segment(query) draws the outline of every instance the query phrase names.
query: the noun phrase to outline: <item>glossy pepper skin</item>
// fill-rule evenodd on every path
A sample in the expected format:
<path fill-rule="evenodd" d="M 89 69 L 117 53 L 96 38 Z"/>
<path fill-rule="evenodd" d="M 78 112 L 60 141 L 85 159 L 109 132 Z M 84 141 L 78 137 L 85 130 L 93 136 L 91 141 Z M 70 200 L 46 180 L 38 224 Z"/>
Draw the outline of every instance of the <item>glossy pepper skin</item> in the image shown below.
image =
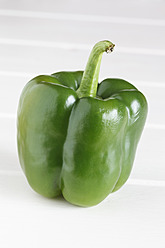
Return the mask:
<path fill-rule="evenodd" d="M 90 55 L 85 71 L 67 72 L 61 72 L 55 73 L 49 76 L 43 75 L 34 78 L 25 86 L 21 95 L 18 109 L 17 130 L 18 152 L 21 165 L 29 183 L 35 191 L 44 196 L 52 198 L 62 194 L 67 201 L 75 205 L 84 206 L 92 206 L 98 204 L 112 192 L 116 191 L 125 183 L 129 176 L 131 171 L 138 142 L 140 138 L 145 122 L 147 114 L 147 102 L 143 94 L 139 91 L 131 84 L 124 80 L 120 79 L 105 79 L 98 86 L 98 79 L 101 60 L 103 52 L 109 52 L 113 50 L 114 45 L 108 41 L 101 41 L 95 45 Z"/>

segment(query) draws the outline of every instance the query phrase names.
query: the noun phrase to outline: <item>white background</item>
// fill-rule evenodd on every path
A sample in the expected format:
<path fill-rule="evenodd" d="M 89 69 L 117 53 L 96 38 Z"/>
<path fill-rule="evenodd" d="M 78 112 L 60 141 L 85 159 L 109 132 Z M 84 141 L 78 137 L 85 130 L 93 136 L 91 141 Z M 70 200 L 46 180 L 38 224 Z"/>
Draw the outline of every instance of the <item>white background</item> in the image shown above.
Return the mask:
<path fill-rule="evenodd" d="M 90 0 L 79 1 L 73 0 L 48 0 L 44 1 L 34 0 L 0 0 L 0 247 L 5 248 L 13 247 L 22 248 L 45 247 L 49 248 L 56 247 L 132 247 L 154 247 L 165 248 L 165 243 L 165 105 L 165 0 L 159 0 L 114 0 Z M 100 75 L 100 80 L 107 77 L 119 77 L 129 81 L 146 95 L 149 105 L 149 111 L 146 125 L 139 144 L 132 173 L 129 180 L 122 189 L 106 198 L 101 204 L 90 208 L 82 208 L 73 206 L 60 198 L 53 200 L 46 199 L 33 192 L 29 186 L 18 162 L 16 143 L 16 114 L 20 93 L 27 81 L 39 74 L 48 74 L 62 70 L 80 70 L 84 69 L 90 50 L 95 43 L 106 38 L 117 44 L 112 54 L 103 56 Z"/>

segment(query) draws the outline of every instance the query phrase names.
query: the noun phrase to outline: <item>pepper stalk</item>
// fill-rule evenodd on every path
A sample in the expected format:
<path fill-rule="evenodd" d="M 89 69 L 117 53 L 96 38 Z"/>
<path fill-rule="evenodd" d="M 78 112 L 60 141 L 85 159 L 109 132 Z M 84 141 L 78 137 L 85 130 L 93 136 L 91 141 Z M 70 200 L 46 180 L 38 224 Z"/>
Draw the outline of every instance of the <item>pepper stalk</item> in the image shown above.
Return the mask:
<path fill-rule="evenodd" d="M 91 52 L 81 81 L 80 86 L 77 91 L 79 98 L 86 97 L 96 97 L 97 88 L 100 68 L 103 52 L 105 52 L 109 53 L 113 51 L 115 45 L 111 42 L 106 40 L 105 41 L 101 41 L 97 43 L 96 43 Z"/>

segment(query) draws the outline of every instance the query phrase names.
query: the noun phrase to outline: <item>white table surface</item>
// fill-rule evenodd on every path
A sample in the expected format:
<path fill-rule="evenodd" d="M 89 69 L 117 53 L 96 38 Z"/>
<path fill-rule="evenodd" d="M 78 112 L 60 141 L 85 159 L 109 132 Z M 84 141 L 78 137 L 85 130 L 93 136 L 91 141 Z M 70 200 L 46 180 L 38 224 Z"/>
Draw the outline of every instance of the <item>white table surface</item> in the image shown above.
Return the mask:
<path fill-rule="evenodd" d="M 45 1 L 33 0 L 26 1 L 10 0 L 0 0 L 0 134 L 0 247 L 5 248 L 14 247 L 21 248 L 38 247 L 42 248 L 67 247 L 113 247 L 117 248 L 122 247 L 130 248 L 135 247 L 154 247 L 165 248 L 165 124 L 165 2 L 160 0 L 121 1 L 95 0 L 87 1 L 65 0 L 57 1 L 49 0 Z M 38 74 L 48 74 L 62 70 L 75 70 L 84 69 L 88 56 L 93 45 L 98 41 L 108 39 L 117 44 L 112 54 L 103 56 L 100 74 L 100 80 L 107 77 L 118 77 L 128 80 L 146 95 L 149 106 L 147 122 L 138 147 L 132 173 L 125 186 L 117 192 L 110 195 L 101 203 L 95 207 L 85 208 L 73 206 L 61 198 L 50 200 L 36 194 L 29 186 L 19 164 L 16 145 L 16 115 L 19 97 L 26 82 Z"/>

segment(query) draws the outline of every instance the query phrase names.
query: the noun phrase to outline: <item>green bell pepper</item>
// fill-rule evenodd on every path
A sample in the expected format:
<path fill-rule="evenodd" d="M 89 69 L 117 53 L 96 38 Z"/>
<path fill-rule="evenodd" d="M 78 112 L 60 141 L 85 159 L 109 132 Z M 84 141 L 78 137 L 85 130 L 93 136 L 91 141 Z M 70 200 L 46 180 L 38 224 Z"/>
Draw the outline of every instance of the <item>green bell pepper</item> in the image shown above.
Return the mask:
<path fill-rule="evenodd" d="M 131 84 L 125 80 L 109 78 L 104 80 L 98 85 L 98 80 L 101 60 L 103 52 L 111 52 L 115 45 L 108 41 L 101 41 L 94 46 L 89 58 L 85 71 L 67 72 L 58 72 L 51 75 L 41 75 L 34 78 L 25 86 L 21 95 L 18 108 L 17 129 L 17 135 L 18 151 L 20 163 L 29 183 L 34 190 L 45 197 L 53 198 L 62 194 L 67 201 L 73 204 L 81 206 L 92 206 L 98 204 L 111 193 L 119 189 L 127 180 L 130 174 L 132 167 L 138 142 L 140 138 L 145 122 L 147 113 L 147 102 L 143 94 L 139 91 Z"/>

